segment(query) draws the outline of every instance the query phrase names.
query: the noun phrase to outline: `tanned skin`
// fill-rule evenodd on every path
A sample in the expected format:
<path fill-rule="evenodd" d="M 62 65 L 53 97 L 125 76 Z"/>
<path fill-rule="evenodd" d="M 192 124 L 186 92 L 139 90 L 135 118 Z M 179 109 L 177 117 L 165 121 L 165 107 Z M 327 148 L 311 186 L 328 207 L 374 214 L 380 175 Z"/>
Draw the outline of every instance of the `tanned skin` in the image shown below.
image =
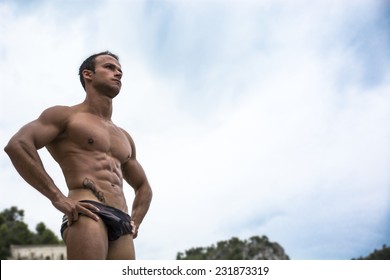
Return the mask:
<path fill-rule="evenodd" d="M 67 247 L 67 259 L 135 259 L 133 239 L 137 237 L 139 227 L 149 208 L 152 197 L 152 191 L 144 171 L 136 157 L 136 150 L 134 142 L 128 133 L 111 122 L 113 98 L 119 94 L 121 87 L 122 70 L 118 60 L 109 55 L 98 55 L 95 60 L 95 71 L 85 69 L 81 72 L 85 82 L 86 98 L 82 103 L 72 106 L 57 106 L 46 109 L 37 119 L 22 127 L 11 139 L 5 149 L 17 171 L 27 182 L 50 200 L 54 207 L 66 215 L 68 219 L 68 227 L 65 231 L 63 237 Z M 98 210 L 93 204 L 78 201 L 83 200 L 94 200 L 128 213 L 128 208 L 123 190 L 123 183 L 124 179 L 134 189 L 135 195 L 130 215 L 132 219 L 133 229 L 132 234 L 127 234 L 114 241 L 108 241 L 106 228 L 103 222 L 90 210 Z M 45 170 L 37 150 L 44 147 L 47 149 L 60 166 L 63 172 L 68 189 L 68 195 L 63 194 L 49 175 Z"/>

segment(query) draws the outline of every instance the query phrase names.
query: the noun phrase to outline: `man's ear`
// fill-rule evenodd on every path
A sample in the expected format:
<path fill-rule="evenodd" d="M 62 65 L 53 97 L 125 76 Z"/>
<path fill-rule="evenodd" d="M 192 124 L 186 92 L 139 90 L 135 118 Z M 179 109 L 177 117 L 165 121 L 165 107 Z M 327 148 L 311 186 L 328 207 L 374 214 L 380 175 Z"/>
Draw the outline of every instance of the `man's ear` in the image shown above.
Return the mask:
<path fill-rule="evenodd" d="M 92 70 L 84 69 L 82 72 L 82 73 L 84 80 L 84 81 L 89 80 L 91 80 L 92 76 L 94 72 Z"/>

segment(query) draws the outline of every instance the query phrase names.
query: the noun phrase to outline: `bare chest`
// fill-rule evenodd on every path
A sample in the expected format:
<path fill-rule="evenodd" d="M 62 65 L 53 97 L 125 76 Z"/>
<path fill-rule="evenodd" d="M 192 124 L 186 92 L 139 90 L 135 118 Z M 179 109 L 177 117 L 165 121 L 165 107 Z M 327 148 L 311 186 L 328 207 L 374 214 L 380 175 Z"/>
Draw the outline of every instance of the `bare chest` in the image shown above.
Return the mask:
<path fill-rule="evenodd" d="M 121 129 L 112 123 L 91 115 L 85 114 L 80 114 L 70 120 L 67 127 L 65 135 L 66 140 L 70 145 L 72 144 L 77 148 L 86 151 L 105 153 L 117 159 L 122 163 L 131 157 L 132 150 L 129 141 Z"/>

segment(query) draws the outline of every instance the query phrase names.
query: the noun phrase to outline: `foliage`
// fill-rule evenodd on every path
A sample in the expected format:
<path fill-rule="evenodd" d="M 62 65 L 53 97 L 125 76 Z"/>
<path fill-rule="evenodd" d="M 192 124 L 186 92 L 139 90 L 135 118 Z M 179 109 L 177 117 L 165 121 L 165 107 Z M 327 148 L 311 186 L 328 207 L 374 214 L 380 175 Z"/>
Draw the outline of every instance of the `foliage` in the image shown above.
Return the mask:
<path fill-rule="evenodd" d="M 247 240 L 241 240 L 236 237 L 231 238 L 230 240 L 217 242 L 217 244 L 205 248 L 201 247 L 192 248 L 184 252 L 186 253 L 179 252 L 176 257 L 177 260 L 253 260 L 284 259 L 289 259 L 289 257 L 285 254 L 283 249 L 279 244 L 270 242 L 266 236 L 261 237 L 257 236 L 253 236 Z"/>
<path fill-rule="evenodd" d="M 44 244 L 60 244 L 61 242 L 57 237 L 51 230 L 47 229 L 44 223 L 39 223 L 36 227 L 36 233 L 32 232 L 28 229 L 28 225 L 23 221 L 24 215 L 24 210 L 20 210 L 14 206 L 9 209 L 5 209 L 0 214 L 0 259 L 7 259 L 10 255 L 10 245 L 21 245 Z"/>
<path fill-rule="evenodd" d="M 366 257 L 361 257 L 357 259 L 359 260 L 390 260 L 390 247 L 388 247 L 385 245 L 383 245 L 382 249 L 379 250 L 375 249 L 371 254 Z"/>

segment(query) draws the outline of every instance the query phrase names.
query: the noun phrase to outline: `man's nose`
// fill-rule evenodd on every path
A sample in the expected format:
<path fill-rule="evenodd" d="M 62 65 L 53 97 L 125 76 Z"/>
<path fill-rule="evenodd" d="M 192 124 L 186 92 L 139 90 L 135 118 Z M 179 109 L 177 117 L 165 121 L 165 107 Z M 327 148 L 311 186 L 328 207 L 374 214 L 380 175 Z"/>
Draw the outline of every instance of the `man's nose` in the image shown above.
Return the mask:
<path fill-rule="evenodd" d="M 121 71 L 117 70 L 116 70 L 114 75 L 118 78 L 121 79 L 121 78 L 123 74 Z"/>

